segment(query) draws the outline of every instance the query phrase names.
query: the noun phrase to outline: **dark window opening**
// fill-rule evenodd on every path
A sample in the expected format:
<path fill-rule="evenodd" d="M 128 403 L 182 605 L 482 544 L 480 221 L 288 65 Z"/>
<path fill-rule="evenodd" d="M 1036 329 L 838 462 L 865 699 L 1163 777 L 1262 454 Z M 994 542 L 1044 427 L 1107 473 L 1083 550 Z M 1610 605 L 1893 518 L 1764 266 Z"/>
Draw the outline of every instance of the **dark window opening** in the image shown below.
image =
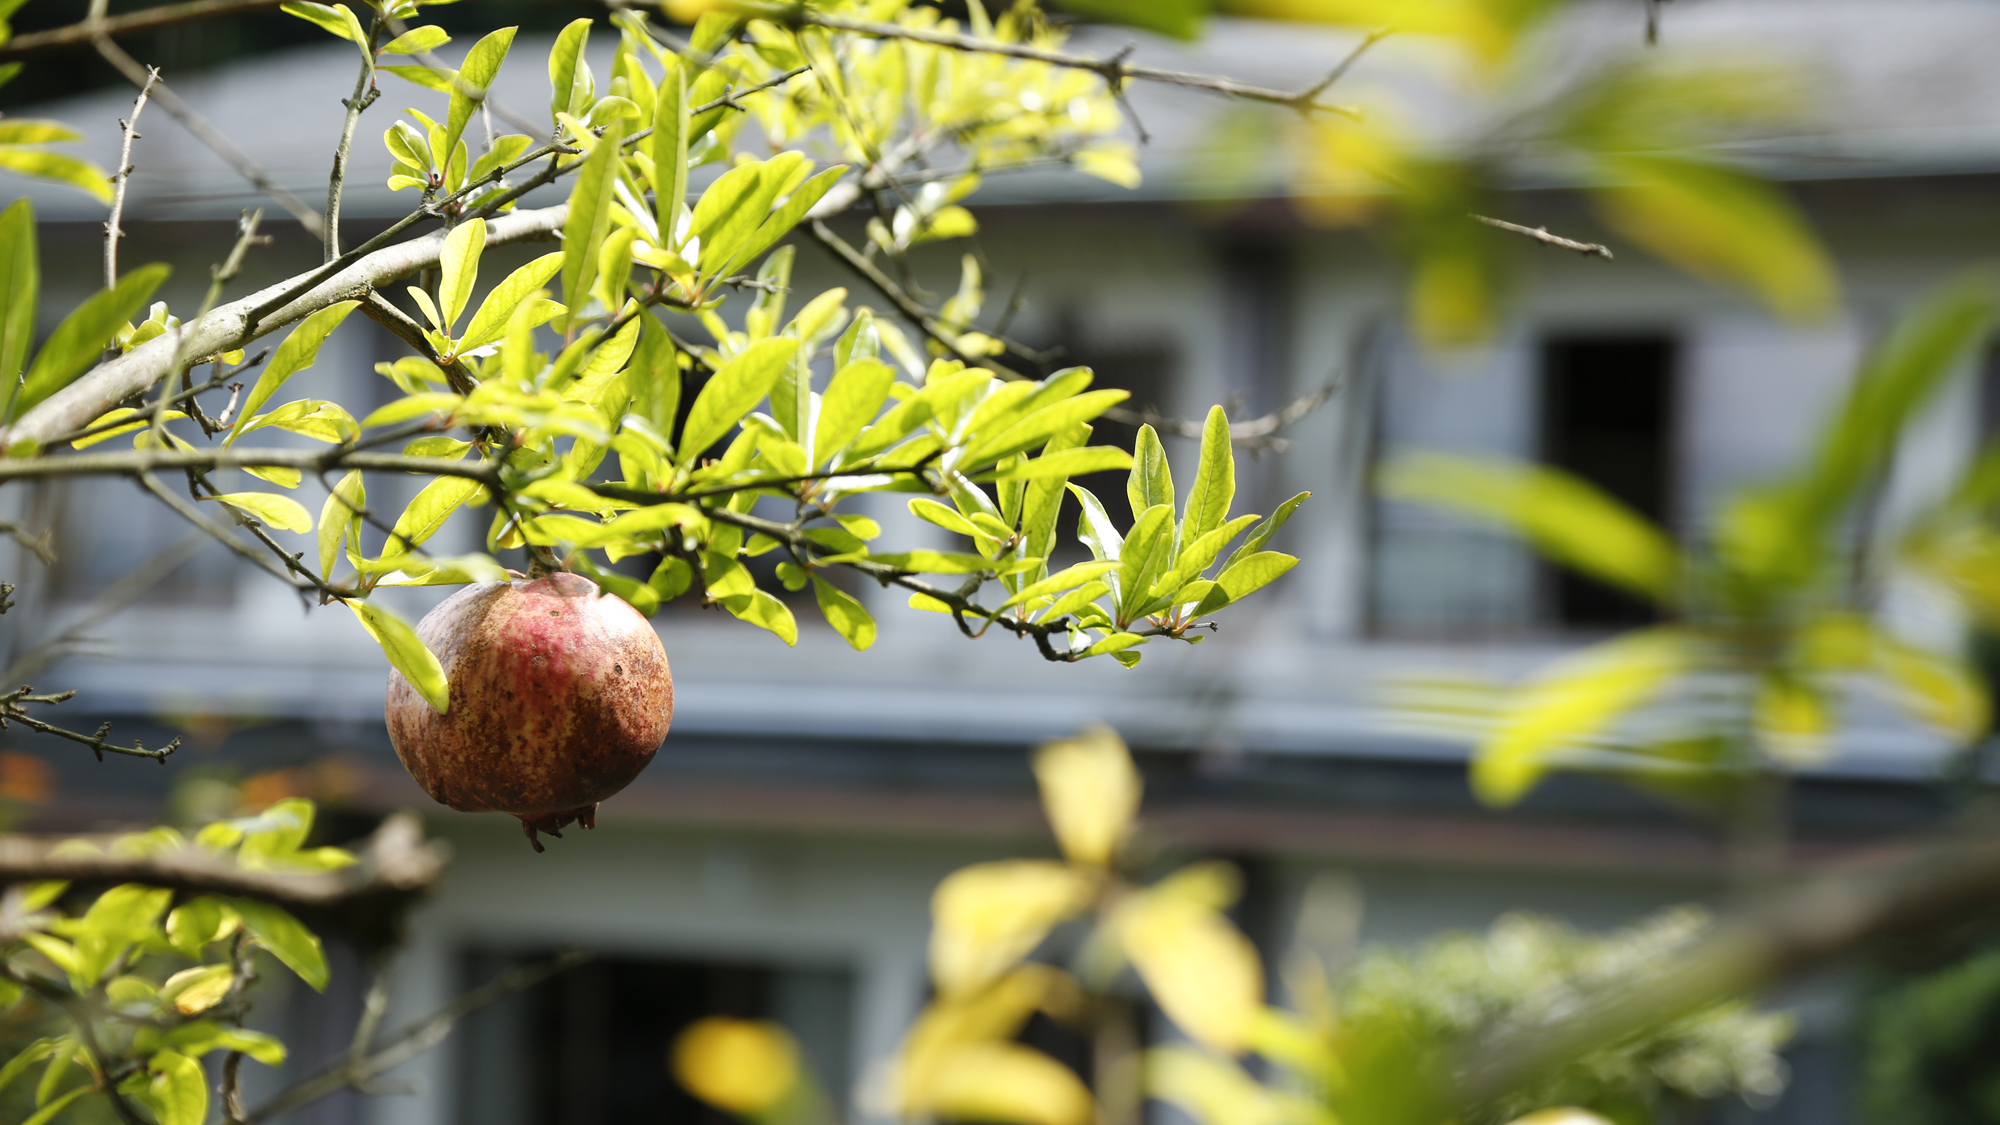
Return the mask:
<path fill-rule="evenodd" d="M 778 1020 L 798 1039 L 805 1062 L 835 1104 L 845 1104 L 849 1079 L 847 1054 L 853 1006 L 851 977 L 844 972 L 786 970 L 756 964 L 605 957 L 575 968 L 469 1018 L 458 1052 L 459 1120 L 467 1125 L 617 1125 L 641 1121 L 659 1125 L 740 1125 L 734 1118 L 695 1099 L 671 1075 L 668 1051 L 683 1028 L 709 1015 Z M 508 967 L 536 959 L 479 953 L 466 958 L 466 985 L 481 985 Z"/>
<path fill-rule="evenodd" d="M 1542 358 L 1542 455 L 1545 463 L 1583 477 L 1655 523 L 1667 526 L 1671 510 L 1674 344 L 1664 336 L 1558 338 L 1545 343 Z M 1544 586 L 1551 618 L 1564 628 L 1615 628 L 1656 621 L 1655 607 L 1635 596 L 1565 568 L 1546 567 Z"/>

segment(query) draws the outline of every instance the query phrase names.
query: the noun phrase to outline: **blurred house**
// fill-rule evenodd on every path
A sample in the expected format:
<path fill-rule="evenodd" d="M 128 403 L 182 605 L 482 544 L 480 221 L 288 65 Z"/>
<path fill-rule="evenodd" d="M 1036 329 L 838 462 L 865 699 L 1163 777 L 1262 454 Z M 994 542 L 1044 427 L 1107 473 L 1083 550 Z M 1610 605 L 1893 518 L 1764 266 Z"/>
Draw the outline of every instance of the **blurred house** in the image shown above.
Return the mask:
<path fill-rule="evenodd" d="M 1765 47 L 1799 63 L 1814 81 L 1804 123 L 1745 152 L 1794 189 L 1841 265 L 1846 302 L 1832 321 L 1790 326 L 1618 243 L 1565 189 L 1528 184 L 1505 200 L 1505 218 L 1618 248 L 1612 263 L 1521 242 L 1507 331 L 1491 349 L 1443 362 L 1411 344 L 1400 322 L 1402 278 L 1378 236 L 1311 228 L 1286 204 L 1283 174 L 1245 178 L 1222 158 L 1263 126 L 1203 93 L 1138 86 L 1132 106 L 1152 136 L 1137 192 L 1074 176 L 995 177 L 978 198 L 990 309 L 1022 299 L 1009 331 L 1178 418 L 1225 400 L 1239 417 L 1269 411 L 1332 381 L 1338 392 L 1243 473 L 1237 510 L 1264 511 L 1300 488 L 1316 494 L 1275 544 L 1305 561 L 1198 647 L 1149 646 L 1139 667 L 1045 665 L 1026 642 L 967 639 L 884 591 L 864 592 L 883 627 L 873 651 L 855 655 L 805 607 L 796 649 L 721 614 L 671 607 L 656 619 L 677 673 L 675 729 L 647 774 L 603 809 L 599 827 L 531 854 L 512 819 L 439 810 L 400 772 L 383 730 L 381 653 L 340 609 L 314 610 L 217 549 L 191 546 L 172 577 L 125 608 L 91 600 L 187 534 L 175 517 L 119 480 L 0 490 L 4 518 L 57 527 L 56 567 L 9 555 L 0 574 L 21 586 L 6 622 L 11 656 L 87 617 L 35 686 L 79 690 L 68 724 L 187 743 L 164 770 L 6 732 L 6 745 L 54 765 L 54 790 L 28 823 L 71 830 L 157 817 L 170 785 L 185 809 L 201 803 L 203 776 L 318 796 L 350 831 L 391 807 L 420 807 L 457 857 L 392 968 L 393 1026 L 510 964 L 574 943 L 607 958 L 491 1011 L 397 1075 L 417 1082 L 407 1096 L 335 1099 L 301 1120 L 436 1125 L 703 1119 L 665 1074 L 662 1050 L 676 1027 L 701 1011 L 773 1015 L 795 1028 L 825 1083 L 844 1090 L 891 1050 L 923 997 L 928 895 L 939 878 L 965 862 L 1051 851 L 1026 764 L 1029 747 L 1093 721 L 1113 723 L 1137 748 L 1148 777 L 1146 847 L 1161 867 L 1193 854 L 1231 857 L 1247 875 L 1240 921 L 1272 954 L 1289 945 L 1305 888 L 1323 872 L 1352 872 L 1366 895 L 1362 940 L 1406 941 L 1524 907 L 1603 927 L 1718 890 L 1718 846 L 1687 811 L 1602 779 L 1560 777 L 1511 811 L 1482 809 L 1466 790 L 1466 740 L 1400 729 L 1383 717 L 1381 688 L 1399 676 L 1454 670 L 1510 678 L 1633 619 L 1634 607 L 1538 562 L 1518 542 L 1372 496 L 1368 471 L 1388 453 L 1422 446 L 1548 460 L 1592 477 L 1689 538 L 1700 538 L 1719 495 L 1784 466 L 1805 447 L 1872 336 L 1930 285 L 2000 247 L 2000 75 L 1989 62 L 2000 10 L 1975 0 L 1687 0 L 1666 10 L 1667 48 Z M 319 248 L 157 108 L 141 126 L 124 261 L 173 261 L 172 308 L 192 309 L 242 207 L 263 206 L 274 244 L 253 254 L 244 291 L 317 264 Z M 224 132 L 301 197 L 319 199 L 353 68 L 352 47 L 332 42 L 168 79 Z M 1799 851 L 1814 862 L 1869 847 L 1938 818 L 1953 752 L 1863 703 L 1835 759 L 1803 776 L 1796 803 Z M 1137 38 L 1138 59 L 1291 89 L 1311 84 L 1353 39 L 1299 28 L 1221 22 L 1194 46 L 1095 31 L 1078 45 L 1106 51 Z M 1933 495 L 2000 419 L 2000 382 L 1974 372 L 1917 422 L 1879 497 L 1890 515 Z M 1845 1121 L 1844 989 L 1825 982 L 1788 997 L 1803 1015 L 1793 1091 L 1757 1121 Z M 42 223 L 46 318 L 97 287 L 102 212 L 80 195 L 8 179 L 0 193 L 33 195 Z M 413 206 L 388 192 L 380 133 L 402 104 L 430 108 L 441 96 L 383 79 L 386 97 L 363 119 L 346 206 L 350 244 Z M 371 404 L 395 393 L 372 365 L 404 353 L 390 337 L 355 316 L 291 390 Z M 282 1009 L 300 1067 L 344 1048 L 366 973 L 347 963 L 328 1002 Z M 33 110 L 87 130 L 89 153 L 109 168 L 131 91 L 110 89 Z M 1881 591 L 1882 613 L 1911 636 L 1951 645 L 1963 625 L 1919 586 L 1896 578 Z M 1576 50 L 1640 49 L 1640 4 L 1585 7 Z M 546 41 L 521 39 L 494 95 L 538 118 Z M 887 304 L 801 239 L 798 291 L 849 284 L 852 304 Z M 1389 40 L 1345 81 L 1392 82 L 1415 48 Z M 474 550 L 487 518 L 474 511 L 444 533 Z M 949 292 L 960 244 L 937 251 L 932 287 Z M 445 592 L 408 591 L 397 605 L 414 618 Z M 382 478 L 370 501 L 394 512 L 397 484 Z M 1190 442 L 1168 440 L 1177 469 L 1189 473 Z"/>

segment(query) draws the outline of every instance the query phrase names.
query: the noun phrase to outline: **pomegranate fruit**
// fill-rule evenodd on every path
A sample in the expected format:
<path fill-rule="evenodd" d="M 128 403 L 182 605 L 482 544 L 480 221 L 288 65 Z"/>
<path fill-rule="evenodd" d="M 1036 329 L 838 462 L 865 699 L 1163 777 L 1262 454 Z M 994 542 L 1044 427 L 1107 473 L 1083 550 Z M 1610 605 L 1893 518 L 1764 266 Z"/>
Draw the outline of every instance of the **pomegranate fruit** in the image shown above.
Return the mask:
<path fill-rule="evenodd" d="M 385 707 L 388 729 L 400 760 L 428 795 L 460 811 L 500 811 L 516 815 L 536 852 L 544 851 L 537 831 L 556 836 L 571 821 L 592 829 L 597 805 L 629 784 L 649 763 L 668 732 L 673 710 L 672 678 L 666 655 L 649 621 L 628 604 L 577 574 L 558 572 L 539 579 L 478 583 L 455 593 L 423 617 L 417 634 L 438 659 L 449 681 L 448 711 L 439 715 L 398 670 L 390 673 Z"/>

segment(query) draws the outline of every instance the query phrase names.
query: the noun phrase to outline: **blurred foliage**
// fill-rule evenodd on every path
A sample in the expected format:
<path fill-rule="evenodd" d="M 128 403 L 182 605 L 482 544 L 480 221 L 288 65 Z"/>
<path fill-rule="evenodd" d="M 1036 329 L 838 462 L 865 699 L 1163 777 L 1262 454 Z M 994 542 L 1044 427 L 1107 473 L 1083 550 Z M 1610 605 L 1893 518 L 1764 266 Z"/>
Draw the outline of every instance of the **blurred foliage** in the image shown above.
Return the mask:
<path fill-rule="evenodd" d="M 935 892 L 929 956 L 934 996 L 864 1096 L 868 1110 L 903 1119 L 1080 1125 L 1134 1111 L 1145 1096 L 1175 1104 L 1204 1125 L 1493 1125 L 1518 1118 L 1518 1125 L 1652 1125 L 1671 1107 L 1733 1096 L 1765 1100 L 1781 1091 L 1786 1074 L 1776 1052 L 1790 1034 L 1790 1019 L 1735 1002 L 1712 1005 L 1592 1050 L 1468 1117 L 1450 1103 L 1455 1066 L 1486 1041 L 1537 1026 L 1642 976 L 1708 928 L 1707 915 L 1693 908 L 1676 909 L 1627 931 L 1599 937 L 1530 915 L 1506 915 L 1485 935 L 1448 934 L 1411 951 L 1370 950 L 1340 976 L 1302 945 L 1284 975 L 1296 1009 L 1267 1005 L 1265 973 L 1256 949 L 1227 916 L 1241 889 L 1234 867 L 1196 863 L 1149 884 L 1129 883 L 1121 872 L 1142 785 L 1129 753 L 1114 732 L 1101 728 L 1042 747 L 1033 761 L 1045 808 L 1065 858 L 1004 860 L 973 865 L 946 877 Z M 710 1019 L 687 1030 L 674 1052 L 675 1073 L 696 1096 L 762 1125 L 799 1125 L 823 1100 L 795 1095 L 790 1086 L 808 1082 L 782 1029 L 740 1021 Z M 1037 1014 L 1071 1027 L 1094 1043 L 1095 1090 L 1074 1069 L 1019 1040 Z M 1130 999 L 1136 984 L 1185 1038 L 1147 1049 L 1139 1041 Z"/>
<path fill-rule="evenodd" d="M 1389 464 L 1381 482 L 1389 495 L 1445 508 L 1514 531 L 1554 562 L 1652 600 L 1668 623 L 1631 632 L 1571 653 L 1514 689 L 1452 678 L 1403 683 L 1398 706 L 1406 715 L 1479 735 L 1473 787 L 1490 803 L 1511 804 L 1556 765 L 1611 772 L 1682 794 L 1709 792 L 1766 772 L 1819 762 L 1834 752 L 1845 697 L 1863 686 L 1885 694 L 1915 721 L 1953 746 L 1968 746 L 1988 729 L 1992 709 L 1979 673 L 1956 652 L 1936 652 L 1900 639 L 1873 618 L 1870 596 L 1881 568 L 1901 563 L 1956 594 L 1978 615 L 1992 620 L 2000 587 L 1993 519 L 2000 490 L 1996 453 L 1974 463 L 1957 486 L 1903 526 L 1889 527 L 1871 504 L 1906 425 L 1987 338 L 2000 298 L 1995 280 L 1982 272 L 1948 283 L 1909 311 L 1869 352 L 1819 438 L 1797 468 L 1779 479 L 1744 489 L 1720 509 L 1711 536 L 1685 547 L 1592 484 L 1553 468 L 1416 453 Z"/>
<path fill-rule="evenodd" d="M 271 1067 L 282 1063 L 287 1052 L 278 1039 L 243 1026 L 261 951 L 316 990 L 327 987 L 328 967 L 319 939 L 286 910 L 253 897 L 189 894 L 132 883 L 89 894 L 59 881 L 13 883 L 0 899 L 7 940 L 0 947 L 0 1040 L 13 1049 L 0 1071 L 0 1114 L 19 1122 L 130 1120 L 141 1110 L 160 1125 L 205 1125 L 210 1105 L 210 1079 L 201 1061 L 207 1054 L 236 1052 Z M 97 855 L 200 864 L 222 860 L 248 871 L 278 874 L 323 872 L 355 863 L 353 855 L 336 848 L 304 848 L 316 812 L 310 801 L 280 800 L 258 816 L 210 823 L 190 839 L 165 826 L 100 843 L 78 838 L 60 844 L 56 855 Z"/>
<path fill-rule="evenodd" d="M 1993 1062 L 2000 1054 L 2000 950 L 1988 950 L 1947 968 L 1884 989 L 1867 1002 L 1860 1021 L 1862 1058 L 1857 1091 L 1857 1104 L 1869 1125 L 1989 1125 L 2000 1122 L 2000 1070 Z"/>

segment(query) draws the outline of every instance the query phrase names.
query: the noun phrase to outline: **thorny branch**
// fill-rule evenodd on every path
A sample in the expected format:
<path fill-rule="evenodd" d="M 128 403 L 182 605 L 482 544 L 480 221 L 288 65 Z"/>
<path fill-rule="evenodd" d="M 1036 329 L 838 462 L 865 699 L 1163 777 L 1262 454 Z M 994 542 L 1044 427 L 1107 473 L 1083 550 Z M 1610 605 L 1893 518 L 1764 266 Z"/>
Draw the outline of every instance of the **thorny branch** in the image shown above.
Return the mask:
<path fill-rule="evenodd" d="M 104 268 L 106 289 L 115 287 L 117 280 L 117 258 L 118 240 L 123 235 L 121 221 L 131 173 L 134 169 L 131 160 L 133 142 L 139 138 L 137 124 L 159 76 L 158 68 L 149 68 L 147 79 L 136 98 L 130 119 L 121 122 L 122 139 L 118 170 L 113 174 L 114 197 L 105 229 Z"/>
<path fill-rule="evenodd" d="M 93 735 L 84 735 L 33 718 L 26 709 L 26 704 L 56 705 L 66 702 L 76 694 L 74 690 L 47 695 L 33 695 L 31 686 L 23 686 L 0 696 L 0 730 L 4 730 L 9 722 L 16 722 L 29 729 L 75 742 L 90 747 L 100 762 L 106 752 L 127 756 L 147 758 L 162 762 L 178 748 L 181 741 L 177 736 L 162 749 L 148 750 L 137 739 L 131 747 L 122 747 L 108 742 L 112 724 L 108 722 L 102 724 Z"/>

